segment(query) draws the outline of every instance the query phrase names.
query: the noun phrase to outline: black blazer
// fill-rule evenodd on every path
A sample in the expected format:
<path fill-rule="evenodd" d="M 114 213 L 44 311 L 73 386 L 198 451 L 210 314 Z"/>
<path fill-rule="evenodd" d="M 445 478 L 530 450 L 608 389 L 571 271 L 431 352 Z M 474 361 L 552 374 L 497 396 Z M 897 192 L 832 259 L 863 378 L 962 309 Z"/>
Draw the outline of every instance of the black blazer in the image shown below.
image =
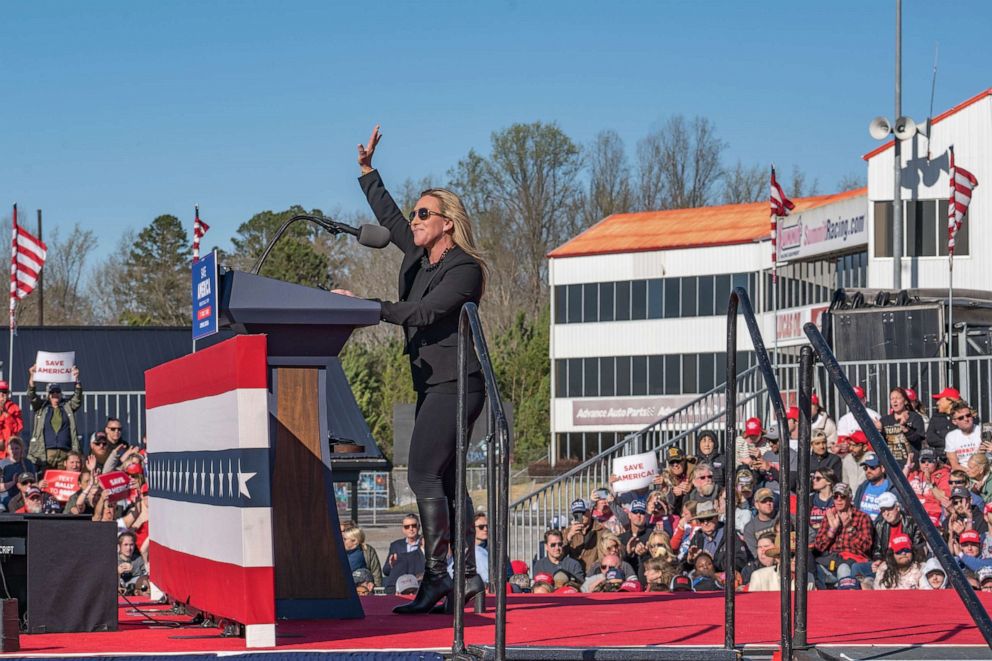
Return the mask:
<path fill-rule="evenodd" d="M 381 320 L 403 326 L 406 340 L 404 350 L 410 357 L 415 389 L 421 390 L 434 385 L 457 380 L 457 338 L 459 314 L 464 303 L 471 301 L 478 304 L 482 294 L 483 276 L 481 264 L 455 245 L 434 271 L 424 294 L 419 297 L 410 297 L 411 289 L 426 250 L 415 245 L 412 232 L 406 219 L 386 189 L 377 171 L 372 171 L 358 179 L 371 208 L 379 223 L 390 230 L 391 240 L 404 254 L 399 276 L 399 300 L 395 302 L 382 301 Z M 468 374 L 482 370 L 474 351 L 468 351 Z"/>

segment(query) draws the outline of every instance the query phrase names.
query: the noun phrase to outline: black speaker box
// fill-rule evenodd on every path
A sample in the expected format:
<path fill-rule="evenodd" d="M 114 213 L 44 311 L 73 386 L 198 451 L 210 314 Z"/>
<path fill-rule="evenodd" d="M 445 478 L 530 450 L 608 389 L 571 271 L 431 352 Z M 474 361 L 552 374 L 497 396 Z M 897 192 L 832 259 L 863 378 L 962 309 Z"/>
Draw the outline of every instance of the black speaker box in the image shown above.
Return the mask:
<path fill-rule="evenodd" d="M 25 623 L 25 632 L 31 633 L 117 631 L 117 528 L 115 522 L 93 522 L 88 518 L 54 515 L 0 515 L 0 569 L 7 589 L 0 596 L 16 598 L 19 604 L 19 616 Z"/>

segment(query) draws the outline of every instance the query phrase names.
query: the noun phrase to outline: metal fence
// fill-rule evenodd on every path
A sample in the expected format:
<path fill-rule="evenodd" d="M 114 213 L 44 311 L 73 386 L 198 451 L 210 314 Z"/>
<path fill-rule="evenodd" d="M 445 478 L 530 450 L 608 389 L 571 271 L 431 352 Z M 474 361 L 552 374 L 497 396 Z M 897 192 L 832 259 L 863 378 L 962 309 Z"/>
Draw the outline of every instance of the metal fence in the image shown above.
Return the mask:
<path fill-rule="evenodd" d="M 568 525 L 571 500 L 589 497 L 594 489 L 607 486 L 614 459 L 632 454 L 662 450 L 671 445 L 678 445 L 689 455 L 696 451 L 696 433 L 705 428 L 716 432 L 722 448 L 729 448 L 724 432 L 725 387 L 721 385 L 643 429 L 627 436 L 620 442 L 510 505 L 509 531 L 511 559 L 530 560 L 539 550 L 541 537 L 548 528 Z M 866 405 L 883 414 L 889 410 L 888 394 L 896 386 L 913 388 L 927 411 L 932 407 L 932 396 L 948 385 L 958 388 L 983 421 L 992 420 L 992 356 L 958 358 L 950 371 L 945 358 L 917 359 L 885 362 L 863 361 L 840 363 L 848 380 L 866 389 Z M 742 424 L 749 416 L 758 416 L 770 427 L 773 417 L 764 384 L 755 366 L 738 375 L 737 419 Z M 848 411 L 840 397 L 835 397 L 823 368 L 819 368 L 814 377 L 815 389 L 824 407 L 835 421 Z M 775 370 L 786 407 L 794 405 L 798 388 L 799 366 L 791 363 L 777 365 Z"/>
<path fill-rule="evenodd" d="M 696 432 L 705 429 L 714 430 L 720 437 L 724 436 L 725 394 L 721 385 L 637 432 L 632 433 L 616 444 L 510 505 L 509 530 L 509 549 L 511 558 L 529 560 L 538 549 L 538 542 L 549 527 L 564 527 L 568 523 L 571 501 L 580 498 L 587 498 L 594 489 L 608 485 L 614 459 L 625 456 L 659 450 L 675 444 L 689 454 L 696 452 Z M 765 396 L 765 388 L 757 368 L 752 366 L 737 377 L 739 394 L 737 408 L 739 421 L 763 413 L 768 407 Z"/>
<path fill-rule="evenodd" d="M 124 438 L 134 443 L 142 438 L 145 432 L 145 393 L 141 391 L 101 391 L 83 392 L 83 403 L 75 414 L 78 434 L 84 447 L 92 433 L 103 430 L 108 417 L 116 417 L 121 421 L 124 428 Z M 30 435 L 33 425 L 33 414 L 27 392 L 16 392 L 11 395 L 12 400 L 21 407 L 24 419 L 25 429 L 22 435 L 26 440 Z M 39 390 L 39 395 L 44 395 L 44 391 Z M 71 394 L 67 390 L 63 396 Z"/>

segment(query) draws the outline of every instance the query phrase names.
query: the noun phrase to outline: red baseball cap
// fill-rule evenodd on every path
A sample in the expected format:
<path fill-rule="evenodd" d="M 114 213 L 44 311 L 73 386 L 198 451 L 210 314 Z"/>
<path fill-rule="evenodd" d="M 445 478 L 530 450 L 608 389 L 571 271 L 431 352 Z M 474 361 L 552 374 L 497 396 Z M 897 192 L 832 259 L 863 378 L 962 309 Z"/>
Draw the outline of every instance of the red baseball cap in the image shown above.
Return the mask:
<path fill-rule="evenodd" d="M 516 560 L 511 562 L 511 566 L 514 575 L 521 574 L 528 574 L 528 566 L 526 562 L 520 560 Z"/>
<path fill-rule="evenodd" d="M 543 583 L 548 584 L 554 586 L 554 581 L 553 577 L 549 574 L 545 573 L 540 573 L 535 575 L 533 580 L 533 584 Z"/>
<path fill-rule="evenodd" d="M 909 401 L 914 402 L 918 401 L 918 396 L 915 390 L 911 388 L 905 388 L 904 391 L 906 394 Z"/>
<path fill-rule="evenodd" d="M 984 514 L 988 514 L 988 513 L 992 512 L 992 502 L 985 504 L 983 511 Z"/>
<path fill-rule="evenodd" d="M 943 390 L 933 396 L 933 399 L 938 400 L 944 398 L 959 400 L 961 399 L 961 395 L 959 390 L 954 388 L 949 387 L 945 387 Z"/>
<path fill-rule="evenodd" d="M 135 462 L 127 465 L 124 470 L 127 474 L 132 476 L 143 475 L 144 471 L 142 466 L 140 462 Z"/>
<path fill-rule="evenodd" d="M 848 438 L 850 443 L 851 442 L 857 443 L 865 445 L 870 445 L 866 435 L 863 431 L 859 429 L 851 434 Z"/>
<path fill-rule="evenodd" d="M 9 392 L 10 388 L 9 389 L 9 384 L 8 382 L 4 380 L 0 380 L 0 392 Z"/>
<path fill-rule="evenodd" d="M 959 543 L 964 544 L 969 543 L 980 544 L 981 542 L 980 534 L 974 529 L 970 529 L 962 532 L 959 537 Z"/>
<path fill-rule="evenodd" d="M 786 414 L 786 418 L 789 419 L 798 421 L 800 416 L 799 408 L 794 406 L 788 409 Z"/>
<path fill-rule="evenodd" d="M 901 534 L 893 537 L 889 543 L 889 548 L 895 552 L 898 552 L 904 550 L 912 550 L 912 543 L 908 535 Z"/>
<path fill-rule="evenodd" d="M 860 386 L 854 386 L 853 390 L 856 395 L 859 399 L 864 400 L 866 395 L 864 388 Z"/>
<path fill-rule="evenodd" d="M 762 421 L 756 417 L 750 417 L 745 424 L 745 431 L 744 435 L 747 437 L 754 437 L 761 436 L 762 432 Z"/>
<path fill-rule="evenodd" d="M 579 591 L 576 587 L 569 585 L 564 585 L 554 590 L 554 593 L 559 594 L 572 594 L 579 593 Z"/>
<path fill-rule="evenodd" d="M 820 401 L 818 395 L 814 392 L 811 396 L 810 400 L 812 405 L 820 406 Z"/>
<path fill-rule="evenodd" d="M 628 592 L 642 592 L 643 589 L 640 583 L 635 579 L 628 579 L 620 585 L 619 591 Z"/>

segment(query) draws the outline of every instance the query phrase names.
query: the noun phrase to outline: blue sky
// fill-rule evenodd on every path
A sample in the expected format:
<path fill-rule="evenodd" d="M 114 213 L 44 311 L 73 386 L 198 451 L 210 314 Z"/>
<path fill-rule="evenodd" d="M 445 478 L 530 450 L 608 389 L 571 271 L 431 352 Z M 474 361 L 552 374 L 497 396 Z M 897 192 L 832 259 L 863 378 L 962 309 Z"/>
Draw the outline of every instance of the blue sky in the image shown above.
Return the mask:
<path fill-rule="evenodd" d="M 356 181 L 355 147 L 379 121 L 385 134 L 376 161 L 388 183 L 430 175 L 438 179 L 472 147 L 486 153 L 491 132 L 515 122 L 555 121 L 577 142 L 587 144 L 602 128 L 619 131 L 632 155 L 637 140 L 673 113 L 710 117 L 729 146 L 725 160 L 778 165 L 785 174 L 796 163 L 828 193 L 845 174 L 865 172 L 861 155 L 875 146 L 865 128 L 872 116 L 893 113 L 894 1 L 837 0 L 830 3 L 764 1 L 620 2 L 555 1 L 391 2 L 254 1 L 82 2 L 33 0 L 0 3 L 0 91 L 0 217 L 15 200 L 33 218 L 35 208 L 44 208 L 47 228 L 79 224 L 100 231 L 102 256 L 109 254 L 124 228 L 140 228 L 162 213 L 173 213 L 191 224 L 195 202 L 212 228 L 204 243 L 226 245 L 238 225 L 257 211 L 301 205 L 348 212 L 365 210 Z M 941 44 L 935 114 L 992 85 L 988 26 L 992 24 L 992 3 L 974 0 L 939 3 L 904 0 L 904 113 L 923 121 L 928 111 L 934 43 Z"/>

